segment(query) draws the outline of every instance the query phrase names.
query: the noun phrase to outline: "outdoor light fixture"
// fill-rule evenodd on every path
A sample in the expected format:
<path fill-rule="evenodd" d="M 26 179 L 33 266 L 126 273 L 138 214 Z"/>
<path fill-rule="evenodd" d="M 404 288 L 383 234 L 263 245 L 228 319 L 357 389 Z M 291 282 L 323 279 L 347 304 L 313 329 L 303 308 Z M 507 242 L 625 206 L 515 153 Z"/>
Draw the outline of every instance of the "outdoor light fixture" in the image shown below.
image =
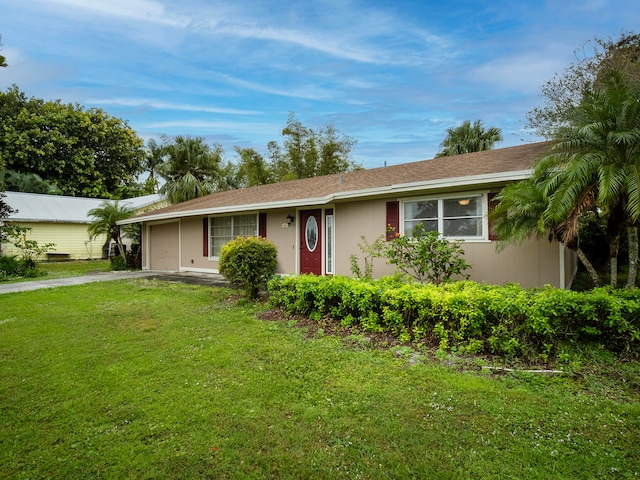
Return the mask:
<path fill-rule="evenodd" d="M 458 200 L 459 205 L 464 206 L 465 206 L 469 205 L 471 200 L 467 198 L 468 199 L 462 199 Z"/>
<path fill-rule="evenodd" d="M 286 218 L 288 226 L 289 225 L 290 225 L 294 222 L 295 218 L 291 215 L 288 215 Z"/>

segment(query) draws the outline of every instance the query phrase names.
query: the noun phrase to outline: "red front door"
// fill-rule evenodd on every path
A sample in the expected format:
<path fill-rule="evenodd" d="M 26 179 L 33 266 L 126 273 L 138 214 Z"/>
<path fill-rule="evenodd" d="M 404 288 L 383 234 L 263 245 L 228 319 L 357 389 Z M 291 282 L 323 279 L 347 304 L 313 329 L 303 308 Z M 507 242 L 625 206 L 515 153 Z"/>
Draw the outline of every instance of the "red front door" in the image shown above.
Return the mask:
<path fill-rule="evenodd" d="M 322 275 L 322 257 L 321 210 L 308 210 L 300 212 L 300 273 L 311 273 L 317 275 Z"/>

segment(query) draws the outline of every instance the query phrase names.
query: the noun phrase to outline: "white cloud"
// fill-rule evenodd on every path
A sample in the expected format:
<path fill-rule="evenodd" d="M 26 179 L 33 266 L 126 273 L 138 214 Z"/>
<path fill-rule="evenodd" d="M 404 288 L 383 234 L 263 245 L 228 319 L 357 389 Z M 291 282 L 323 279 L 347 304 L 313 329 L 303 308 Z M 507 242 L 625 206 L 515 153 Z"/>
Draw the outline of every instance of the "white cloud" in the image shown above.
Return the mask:
<path fill-rule="evenodd" d="M 90 12 L 95 14 L 119 17 L 141 21 L 145 21 L 179 27 L 186 27 L 190 22 L 187 18 L 169 14 L 161 3 L 153 0 L 45 0 L 41 0 L 45 3 L 51 3 L 68 7 L 75 10 L 81 10 Z"/>
<path fill-rule="evenodd" d="M 85 100 L 88 103 L 103 105 L 110 105 L 130 107 L 142 107 L 163 110 L 186 111 L 210 113 L 216 113 L 236 115 L 253 115 L 262 113 L 261 111 L 223 108 L 219 107 L 209 107 L 202 105 L 182 104 L 160 101 L 152 99 L 128 98 L 96 98 Z"/>

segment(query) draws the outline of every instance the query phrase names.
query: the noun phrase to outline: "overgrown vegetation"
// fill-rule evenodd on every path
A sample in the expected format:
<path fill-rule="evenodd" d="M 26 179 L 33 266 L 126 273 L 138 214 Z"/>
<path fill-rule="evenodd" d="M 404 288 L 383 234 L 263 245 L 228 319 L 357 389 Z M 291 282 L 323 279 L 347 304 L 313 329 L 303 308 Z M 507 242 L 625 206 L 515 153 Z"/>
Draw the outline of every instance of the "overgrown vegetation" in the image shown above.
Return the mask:
<path fill-rule="evenodd" d="M 276 273 L 277 261 L 277 249 L 272 241 L 259 237 L 239 237 L 223 245 L 221 250 L 219 262 L 219 271 L 228 280 L 243 287 L 248 298 L 253 299 L 257 298 L 260 288 L 265 287 L 268 280 Z"/>
<path fill-rule="evenodd" d="M 13 255 L 0 255 L 0 281 L 5 281 L 10 278 L 21 277 L 31 278 L 41 275 L 37 262 L 38 257 L 44 254 L 48 251 L 55 250 L 55 243 L 47 243 L 43 245 L 39 245 L 37 241 L 28 238 L 28 234 L 32 228 L 19 225 L 13 222 L 5 222 L 2 226 L 2 238 L 0 238 L 0 243 L 8 242 L 14 245 L 20 252 L 19 256 Z"/>
<path fill-rule="evenodd" d="M 287 321 L 257 320 L 258 306 L 228 302 L 231 290 L 134 279 L 3 295 L 0 313 L 0 410 L 3 422 L 0 444 L 1 478 L 308 478 L 354 479 L 455 478 L 468 479 L 631 478 L 640 474 L 640 451 L 636 442 L 640 423 L 637 362 L 620 363 L 601 354 L 592 362 L 599 371 L 570 376 L 543 377 L 527 373 L 480 374 L 480 368 L 459 372 L 419 350 L 404 346 L 386 350 L 373 349 L 359 335 L 343 339 L 295 328 Z"/>
<path fill-rule="evenodd" d="M 390 242 L 385 242 L 385 236 L 379 236 L 371 245 L 363 235 L 358 245 L 363 256 L 364 268 L 360 267 L 359 259 L 354 253 L 350 257 L 350 271 L 357 278 L 367 280 L 373 280 L 373 263 L 375 258 L 385 258 L 388 263 L 395 265 L 398 274 L 407 276 L 421 283 L 429 282 L 437 285 L 449 281 L 455 276 L 469 278 L 463 274 L 470 267 L 463 258 L 464 252 L 459 242 L 448 240 L 435 231 L 426 232 L 423 223 L 418 223 L 409 234 L 396 233 L 392 227 L 388 225 L 387 232 L 390 236 Z"/>
<path fill-rule="evenodd" d="M 315 320 L 328 316 L 347 326 L 357 326 L 366 332 L 389 333 L 404 342 L 433 345 L 443 352 L 451 351 L 502 356 L 527 362 L 567 361 L 572 350 L 587 347 L 601 348 L 624 356 L 637 357 L 640 350 L 640 290 L 615 290 L 603 288 L 584 293 L 550 288 L 525 290 L 514 284 L 502 286 L 485 285 L 467 281 L 440 285 L 403 283 L 396 278 L 365 281 L 343 277 L 330 278 L 303 275 L 298 277 L 275 278 L 269 282 L 272 306 L 282 308 L 290 314 L 305 315 Z"/>

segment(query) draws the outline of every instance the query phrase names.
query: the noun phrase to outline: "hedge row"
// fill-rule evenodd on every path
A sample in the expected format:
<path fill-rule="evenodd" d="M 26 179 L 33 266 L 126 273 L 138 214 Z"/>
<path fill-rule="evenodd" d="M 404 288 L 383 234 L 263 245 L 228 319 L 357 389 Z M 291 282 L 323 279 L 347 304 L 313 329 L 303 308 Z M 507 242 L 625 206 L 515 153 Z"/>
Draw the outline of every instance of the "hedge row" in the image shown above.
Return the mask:
<path fill-rule="evenodd" d="M 640 341 L 640 289 L 628 290 L 595 289 L 589 292 L 577 292 L 552 288 L 526 290 L 514 284 L 495 286 L 466 281 L 439 285 L 406 284 L 394 278 L 366 281 L 344 277 L 323 277 L 301 275 L 294 277 L 274 277 L 268 284 L 272 306 L 284 308 L 289 314 L 301 314 L 317 320 L 329 316 L 348 326 L 358 326 L 366 331 L 391 333 L 403 341 L 435 343 L 443 350 L 454 348 L 460 351 L 536 359 L 557 355 L 568 344 L 591 343 L 613 351 L 636 355 Z"/>

